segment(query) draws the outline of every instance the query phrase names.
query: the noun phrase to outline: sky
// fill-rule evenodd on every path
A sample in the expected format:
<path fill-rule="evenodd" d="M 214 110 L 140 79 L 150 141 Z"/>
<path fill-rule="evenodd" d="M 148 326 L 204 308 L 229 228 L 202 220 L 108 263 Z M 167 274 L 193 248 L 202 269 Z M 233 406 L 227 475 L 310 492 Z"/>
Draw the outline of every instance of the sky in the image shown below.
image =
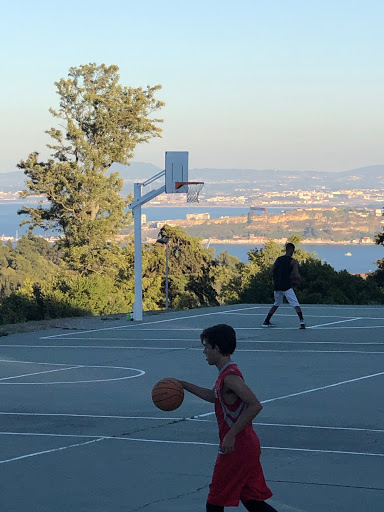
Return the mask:
<path fill-rule="evenodd" d="M 137 87 L 160 84 L 162 88 L 156 96 L 167 104 L 156 116 L 164 118 L 162 138 L 137 146 L 133 161 L 148 162 L 164 169 L 164 151 L 189 151 L 190 168 L 223 168 L 340 171 L 384 163 L 383 125 L 384 95 L 384 2 L 380 0 L 241 0 L 147 1 L 117 0 L 67 0 L 63 2 L 22 0 L 6 4 L 0 23 L 0 48 L 3 70 L 0 85 L 0 172 L 11 172 L 31 151 L 38 151 L 44 159 L 49 154 L 45 146 L 50 141 L 45 131 L 56 124 L 48 109 L 58 107 L 58 99 L 54 82 L 66 76 L 70 67 L 92 62 L 118 65 L 122 85 Z"/>

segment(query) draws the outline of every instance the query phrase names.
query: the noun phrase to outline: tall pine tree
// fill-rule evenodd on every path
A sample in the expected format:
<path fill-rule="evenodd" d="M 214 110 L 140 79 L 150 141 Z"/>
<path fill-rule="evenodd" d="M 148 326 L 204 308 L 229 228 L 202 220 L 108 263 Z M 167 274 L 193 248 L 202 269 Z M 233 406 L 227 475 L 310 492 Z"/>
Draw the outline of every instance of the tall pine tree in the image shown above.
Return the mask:
<path fill-rule="evenodd" d="M 37 208 L 24 207 L 18 212 L 30 218 L 22 222 L 29 225 L 31 231 L 37 226 L 47 229 L 58 229 L 62 236 L 58 244 L 71 268 L 85 274 L 107 272 L 114 264 L 119 252 L 114 241 L 117 234 L 130 222 L 126 207 L 130 199 L 120 196 L 123 182 L 117 173 L 106 172 L 114 161 L 128 165 L 137 144 L 161 135 L 160 120 L 150 116 L 165 104 L 154 97 L 161 85 L 134 88 L 123 86 L 119 83 L 118 67 L 92 64 L 70 68 L 67 79 L 62 78 L 55 84 L 60 101 L 58 110 L 50 109 L 51 114 L 60 122 L 59 127 L 52 128 L 46 132 L 54 141 L 47 146 L 52 151 L 51 156 L 46 162 L 40 161 L 38 152 L 32 153 L 18 165 L 27 176 L 27 190 L 22 191 L 22 197 L 36 195 L 44 197 L 48 202 L 41 202 Z"/>

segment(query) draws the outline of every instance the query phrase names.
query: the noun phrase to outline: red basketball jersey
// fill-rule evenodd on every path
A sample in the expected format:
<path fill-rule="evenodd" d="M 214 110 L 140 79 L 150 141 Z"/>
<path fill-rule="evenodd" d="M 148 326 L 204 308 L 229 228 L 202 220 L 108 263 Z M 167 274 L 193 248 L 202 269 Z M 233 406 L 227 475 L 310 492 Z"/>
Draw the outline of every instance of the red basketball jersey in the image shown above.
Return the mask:
<path fill-rule="evenodd" d="M 248 405 L 239 398 L 232 404 L 225 403 L 223 392 L 224 380 L 229 375 L 238 375 L 244 380 L 242 375 L 236 364 L 233 362 L 229 362 L 220 372 L 215 384 L 214 390 L 215 392 L 215 412 L 218 424 L 220 441 L 222 441 L 224 437 L 236 422 L 246 408 Z M 256 434 L 253 429 L 251 421 L 242 431 L 237 434 L 236 439 L 236 443 L 239 444 L 243 440 L 247 440 L 249 443 L 250 437 L 257 444 L 259 445 L 259 441 Z"/>
<path fill-rule="evenodd" d="M 236 435 L 234 451 L 228 454 L 223 454 L 219 451 L 216 462 L 207 502 L 219 506 L 230 507 L 238 506 L 240 500 L 245 503 L 249 500 L 265 501 L 271 497 L 272 493 L 266 484 L 260 461 L 260 443 L 251 422 Z M 236 422 L 248 405 L 239 398 L 232 405 L 225 402 L 223 394 L 224 381 L 227 375 L 237 375 L 243 379 L 242 374 L 235 363 L 229 362 L 220 372 L 214 388 L 215 394 L 215 412 L 218 424 L 220 443 L 226 434 Z"/>

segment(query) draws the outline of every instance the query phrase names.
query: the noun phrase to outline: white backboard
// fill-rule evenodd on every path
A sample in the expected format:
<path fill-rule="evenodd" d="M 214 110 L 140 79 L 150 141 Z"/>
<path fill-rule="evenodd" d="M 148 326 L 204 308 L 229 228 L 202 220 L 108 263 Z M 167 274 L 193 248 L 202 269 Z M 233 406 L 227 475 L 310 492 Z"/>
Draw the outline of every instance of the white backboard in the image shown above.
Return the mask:
<path fill-rule="evenodd" d="M 176 182 L 188 182 L 188 157 L 189 153 L 185 151 L 166 151 L 165 154 L 165 193 L 175 193 L 180 192 L 175 187 Z"/>

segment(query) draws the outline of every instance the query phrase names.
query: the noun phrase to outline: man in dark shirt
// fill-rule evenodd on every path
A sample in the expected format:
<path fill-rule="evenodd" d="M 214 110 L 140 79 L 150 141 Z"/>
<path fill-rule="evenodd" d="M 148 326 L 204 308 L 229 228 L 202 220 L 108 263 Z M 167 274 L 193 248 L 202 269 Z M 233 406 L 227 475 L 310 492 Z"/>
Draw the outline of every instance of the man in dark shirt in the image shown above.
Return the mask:
<path fill-rule="evenodd" d="M 300 321 L 300 329 L 305 329 L 305 325 L 302 312 L 298 300 L 292 286 L 300 285 L 300 277 L 299 273 L 298 262 L 292 257 L 296 247 L 291 243 L 287 243 L 285 248 L 286 250 L 286 254 L 277 258 L 273 265 L 272 270 L 274 285 L 274 295 L 275 301 L 262 325 L 264 327 L 273 327 L 274 325 L 269 321 L 275 312 L 282 303 L 285 296 L 290 305 L 294 307 Z"/>

